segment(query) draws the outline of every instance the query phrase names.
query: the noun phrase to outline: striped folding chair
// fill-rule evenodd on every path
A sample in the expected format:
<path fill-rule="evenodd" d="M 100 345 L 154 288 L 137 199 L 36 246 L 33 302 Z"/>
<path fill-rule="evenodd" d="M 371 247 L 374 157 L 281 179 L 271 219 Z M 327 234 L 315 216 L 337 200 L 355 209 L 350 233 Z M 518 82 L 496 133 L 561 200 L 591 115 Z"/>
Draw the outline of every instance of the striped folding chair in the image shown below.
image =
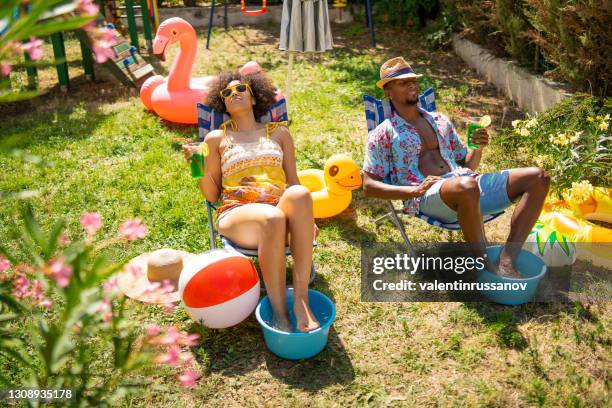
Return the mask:
<path fill-rule="evenodd" d="M 222 235 L 216 229 L 213 222 L 214 212 L 217 208 L 215 204 L 205 199 L 204 203 L 207 211 L 208 219 L 210 245 L 211 249 L 217 248 L 217 237 L 221 242 L 223 248 L 233 250 L 250 257 L 258 258 L 258 251 L 254 249 L 243 248 Z M 214 111 L 211 107 L 201 103 L 197 103 L 198 121 L 198 134 L 200 142 L 204 141 L 205 136 L 211 131 L 219 128 L 219 126 L 230 118 L 226 114 Z M 257 122 L 264 123 L 282 121 L 288 121 L 287 101 L 283 98 L 276 102 L 267 113 L 259 118 Z M 316 276 L 316 269 L 313 262 L 309 282 L 312 283 Z M 286 245 L 285 252 L 286 257 L 291 255 L 290 247 Z M 313 248 L 317 246 L 316 242 L 313 242 Z"/>
<path fill-rule="evenodd" d="M 376 219 L 374 223 L 379 224 L 388 218 L 399 230 L 409 251 L 412 251 L 412 246 L 407 234 L 403 223 L 398 214 L 409 214 L 433 226 L 452 231 L 462 229 L 458 223 L 445 223 L 441 221 L 430 217 L 420 212 L 415 213 L 407 209 L 403 204 L 401 209 L 396 209 L 392 200 L 387 200 L 389 212 Z M 388 100 L 380 100 L 368 95 L 364 95 L 365 114 L 366 118 L 368 132 L 373 130 L 388 117 L 393 113 L 394 109 L 392 103 Z M 419 97 L 419 103 L 422 109 L 432 112 L 436 110 L 435 95 L 433 88 L 427 88 Z M 483 222 L 489 222 L 503 214 L 504 211 L 498 213 L 484 216 Z M 389 184 L 389 179 L 384 181 Z"/>

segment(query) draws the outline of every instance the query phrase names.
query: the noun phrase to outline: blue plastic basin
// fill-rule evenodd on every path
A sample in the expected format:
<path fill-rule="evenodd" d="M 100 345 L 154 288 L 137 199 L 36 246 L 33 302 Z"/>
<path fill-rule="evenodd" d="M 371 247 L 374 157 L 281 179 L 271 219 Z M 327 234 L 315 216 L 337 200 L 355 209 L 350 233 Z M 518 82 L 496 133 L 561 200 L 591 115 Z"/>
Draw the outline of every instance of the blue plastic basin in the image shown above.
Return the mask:
<path fill-rule="evenodd" d="M 521 275 L 519 279 L 504 277 L 485 270 L 478 271 L 477 281 L 481 283 L 526 283 L 525 289 L 511 290 L 481 290 L 481 293 L 489 299 L 494 302 L 507 305 L 516 305 L 529 302 L 534 296 L 537 290 L 540 280 L 544 277 L 547 268 L 544 262 L 541 258 L 526 250 L 521 250 L 517 260 L 516 267 Z M 487 248 L 487 256 L 493 263 L 497 263 L 503 246 L 492 246 Z"/>
<path fill-rule="evenodd" d="M 310 308 L 321 326 L 316 330 L 309 332 L 284 332 L 273 327 L 273 314 L 270 302 L 267 296 L 262 299 L 258 305 L 255 312 L 256 318 L 262 328 L 265 342 L 271 352 L 284 359 L 297 360 L 313 357 L 322 351 L 327 343 L 329 330 L 335 318 L 336 312 L 334 303 L 325 295 L 317 291 L 309 289 L 308 294 Z M 295 317 L 293 313 L 293 301 L 294 295 L 293 288 L 288 288 L 286 294 L 286 301 L 292 326 L 295 327 Z"/>

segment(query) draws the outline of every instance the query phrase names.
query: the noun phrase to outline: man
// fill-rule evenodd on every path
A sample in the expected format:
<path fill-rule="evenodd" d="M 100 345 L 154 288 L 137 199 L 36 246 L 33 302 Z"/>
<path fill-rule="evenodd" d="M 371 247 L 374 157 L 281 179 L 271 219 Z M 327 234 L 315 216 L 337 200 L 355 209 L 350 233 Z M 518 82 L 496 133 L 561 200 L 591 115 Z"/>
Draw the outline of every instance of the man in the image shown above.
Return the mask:
<path fill-rule="evenodd" d="M 418 104 L 419 88 L 416 75 L 404 58 L 398 57 L 387 61 L 382 65 L 377 86 L 382 88 L 394 107 L 394 114 L 369 133 L 364 160 L 364 192 L 366 196 L 387 199 L 414 200 L 407 205 L 445 223 L 459 222 L 467 241 L 476 245 L 481 255 L 485 247 L 485 239 L 482 214 L 493 214 L 506 208 L 515 200 L 520 199 L 512 216 L 510 233 L 497 265 L 488 264 L 487 268 L 501 275 L 512 277 L 520 277 L 514 265 L 522 246 L 539 215 L 549 188 L 550 178 L 544 170 L 536 167 L 504 170 L 498 172 L 479 175 L 476 171 L 481 159 L 483 150 L 488 144 L 489 136 L 486 129 L 479 129 L 473 133 L 473 142 L 479 148 L 468 150 L 461 142 L 452 123 L 443 113 L 422 111 Z"/>

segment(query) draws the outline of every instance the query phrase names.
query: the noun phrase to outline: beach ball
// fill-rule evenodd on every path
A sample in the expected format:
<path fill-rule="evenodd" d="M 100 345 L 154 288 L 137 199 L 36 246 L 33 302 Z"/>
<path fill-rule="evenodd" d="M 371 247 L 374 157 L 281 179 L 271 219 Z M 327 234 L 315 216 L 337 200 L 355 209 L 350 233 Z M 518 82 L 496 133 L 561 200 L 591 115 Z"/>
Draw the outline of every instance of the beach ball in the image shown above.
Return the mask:
<path fill-rule="evenodd" d="M 224 328 L 236 325 L 244 320 L 252 313 L 258 302 L 260 294 L 260 283 L 256 269 L 249 258 L 237 252 L 223 249 L 216 249 L 199 254 L 191 259 L 182 272 L 179 279 L 179 295 L 188 314 L 195 320 L 210 328 Z"/>
<path fill-rule="evenodd" d="M 527 238 L 523 248 L 543 259 L 544 263 L 549 267 L 556 267 L 572 265 L 576 260 L 576 247 L 574 243 L 568 240 L 567 236 L 558 231 L 553 229 L 552 225 L 538 220 Z"/>

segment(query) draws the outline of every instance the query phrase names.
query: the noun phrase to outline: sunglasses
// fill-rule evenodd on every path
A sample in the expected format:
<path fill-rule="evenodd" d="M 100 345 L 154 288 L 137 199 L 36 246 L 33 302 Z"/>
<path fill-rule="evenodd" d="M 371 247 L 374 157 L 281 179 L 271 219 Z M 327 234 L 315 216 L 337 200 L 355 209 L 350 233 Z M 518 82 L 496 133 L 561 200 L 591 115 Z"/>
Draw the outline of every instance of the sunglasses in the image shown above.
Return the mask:
<path fill-rule="evenodd" d="M 244 83 L 240 83 L 233 86 L 229 86 L 220 91 L 220 94 L 224 99 L 229 97 L 233 94 L 234 90 L 238 92 L 239 93 L 243 93 L 247 91 L 252 95 L 253 95 L 253 93 L 249 84 Z"/>

